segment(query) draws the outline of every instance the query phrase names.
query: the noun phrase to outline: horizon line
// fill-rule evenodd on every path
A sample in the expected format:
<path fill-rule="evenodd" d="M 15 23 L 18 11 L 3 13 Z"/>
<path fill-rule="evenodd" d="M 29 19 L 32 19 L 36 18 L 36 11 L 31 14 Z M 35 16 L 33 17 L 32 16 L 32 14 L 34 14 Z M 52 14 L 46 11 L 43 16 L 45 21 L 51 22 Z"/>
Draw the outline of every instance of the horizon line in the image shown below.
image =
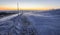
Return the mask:
<path fill-rule="evenodd" d="M 60 9 L 60 8 L 19 8 L 19 10 L 47 10 L 56 9 Z M 0 10 L 17 10 L 17 8 L 13 8 L 7 7 L 0 7 Z"/>

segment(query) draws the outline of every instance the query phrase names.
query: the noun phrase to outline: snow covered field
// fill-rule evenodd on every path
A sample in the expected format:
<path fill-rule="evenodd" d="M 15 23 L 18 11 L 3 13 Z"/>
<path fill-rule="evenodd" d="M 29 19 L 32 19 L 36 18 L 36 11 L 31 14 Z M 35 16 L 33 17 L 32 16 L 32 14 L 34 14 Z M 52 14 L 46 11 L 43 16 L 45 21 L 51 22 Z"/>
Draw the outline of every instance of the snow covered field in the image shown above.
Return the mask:
<path fill-rule="evenodd" d="M 34 12 L 35 13 L 29 12 L 25 12 L 27 13 L 23 13 L 23 15 L 19 14 L 20 15 L 16 14 L 5 17 L 1 19 L 0 20 L 0 34 L 3 35 L 60 35 L 60 17 L 59 19 L 60 15 L 58 17 L 57 13 L 56 15 L 52 15 L 51 13 L 45 12 L 47 13 L 43 13 L 37 12 L 38 13 Z"/>

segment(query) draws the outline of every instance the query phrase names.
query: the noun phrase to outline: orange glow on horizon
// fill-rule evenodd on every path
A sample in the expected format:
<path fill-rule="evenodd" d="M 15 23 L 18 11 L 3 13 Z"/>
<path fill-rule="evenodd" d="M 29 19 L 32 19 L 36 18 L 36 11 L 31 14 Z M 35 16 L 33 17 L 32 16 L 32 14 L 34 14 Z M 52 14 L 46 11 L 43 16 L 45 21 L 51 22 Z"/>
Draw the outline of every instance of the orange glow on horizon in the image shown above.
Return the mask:
<path fill-rule="evenodd" d="M 16 10 L 16 8 L 6 7 L 0 7 L 0 10 Z"/>
<path fill-rule="evenodd" d="M 19 8 L 19 10 L 49 10 L 54 8 Z M 17 8 L 7 7 L 0 7 L 0 10 L 17 10 Z"/>
<path fill-rule="evenodd" d="M 53 8 L 20 8 L 20 10 L 48 10 Z"/>

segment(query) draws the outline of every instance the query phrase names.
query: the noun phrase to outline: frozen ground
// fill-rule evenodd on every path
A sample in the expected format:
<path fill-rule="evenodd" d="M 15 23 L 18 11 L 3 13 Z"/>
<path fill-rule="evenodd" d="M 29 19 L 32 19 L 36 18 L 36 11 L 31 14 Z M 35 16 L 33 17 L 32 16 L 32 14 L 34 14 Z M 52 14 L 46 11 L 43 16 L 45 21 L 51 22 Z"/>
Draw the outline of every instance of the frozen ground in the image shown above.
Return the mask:
<path fill-rule="evenodd" d="M 50 14 L 52 13 L 49 13 L 45 12 L 47 13 L 34 12 L 35 13 L 29 12 L 24 13 L 23 15 L 19 14 L 20 15 L 17 14 L 11 15 L 0 19 L 0 35 L 60 35 L 60 17 L 59 19 L 60 15 L 55 14 L 55 15 Z"/>

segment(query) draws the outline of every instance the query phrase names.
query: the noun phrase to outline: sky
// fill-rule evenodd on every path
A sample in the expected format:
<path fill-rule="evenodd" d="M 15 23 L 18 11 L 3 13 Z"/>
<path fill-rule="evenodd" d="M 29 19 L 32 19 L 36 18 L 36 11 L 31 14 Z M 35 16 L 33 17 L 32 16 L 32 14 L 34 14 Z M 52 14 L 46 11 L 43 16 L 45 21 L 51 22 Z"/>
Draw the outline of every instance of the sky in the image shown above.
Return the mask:
<path fill-rule="evenodd" d="M 42 10 L 49 9 L 53 9 L 60 8 L 60 0 L 0 0 L 0 10 L 7 10 L 12 9 L 10 10 L 17 9 L 17 1 L 19 4 L 19 8 L 25 10 L 25 9 L 29 10 L 30 9 L 35 10 L 33 9 L 37 10 L 41 10 L 44 9 Z"/>

